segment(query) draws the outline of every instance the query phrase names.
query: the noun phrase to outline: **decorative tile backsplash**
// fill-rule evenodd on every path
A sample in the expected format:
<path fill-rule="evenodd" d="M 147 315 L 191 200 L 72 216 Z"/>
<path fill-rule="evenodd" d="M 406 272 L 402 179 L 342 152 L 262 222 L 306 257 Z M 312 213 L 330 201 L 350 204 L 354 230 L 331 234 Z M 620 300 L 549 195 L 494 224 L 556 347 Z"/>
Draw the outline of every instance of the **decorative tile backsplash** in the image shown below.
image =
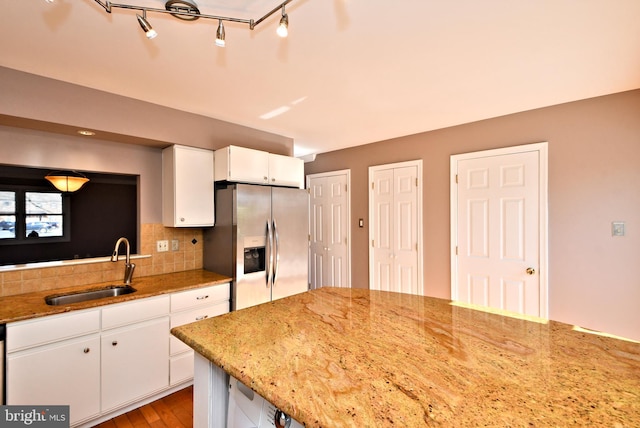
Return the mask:
<path fill-rule="evenodd" d="M 136 258 L 131 261 L 136 265 L 133 280 L 134 285 L 136 277 L 146 276 L 198 269 L 202 268 L 203 262 L 203 229 L 183 228 L 172 228 L 166 227 L 161 224 L 142 224 L 140 236 L 140 254 L 151 257 Z M 5 296 L 37 291 L 44 291 L 67 287 L 106 282 L 122 283 L 124 274 L 124 258 L 121 253 L 119 262 L 106 262 L 75 263 L 46 267 L 0 272 L 0 296 Z M 167 240 L 169 244 L 169 252 L 157 252 L 156 240 Z M 172 244 L 174 240 L 178 240 L 178 250 L 172 251 Z"/>

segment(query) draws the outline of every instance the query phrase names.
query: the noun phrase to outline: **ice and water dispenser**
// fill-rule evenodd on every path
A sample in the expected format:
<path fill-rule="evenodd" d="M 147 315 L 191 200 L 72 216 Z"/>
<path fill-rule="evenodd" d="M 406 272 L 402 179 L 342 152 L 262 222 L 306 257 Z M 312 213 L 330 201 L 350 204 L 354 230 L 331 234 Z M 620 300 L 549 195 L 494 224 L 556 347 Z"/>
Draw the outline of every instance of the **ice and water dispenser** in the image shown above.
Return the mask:
<path fill-rule="evenodd" d="M 266 267 L 266 236 L 256 236 L 252 237 L 244 237 L 244 274 L 247 274 L 257 272 L 264 272 Z"/>

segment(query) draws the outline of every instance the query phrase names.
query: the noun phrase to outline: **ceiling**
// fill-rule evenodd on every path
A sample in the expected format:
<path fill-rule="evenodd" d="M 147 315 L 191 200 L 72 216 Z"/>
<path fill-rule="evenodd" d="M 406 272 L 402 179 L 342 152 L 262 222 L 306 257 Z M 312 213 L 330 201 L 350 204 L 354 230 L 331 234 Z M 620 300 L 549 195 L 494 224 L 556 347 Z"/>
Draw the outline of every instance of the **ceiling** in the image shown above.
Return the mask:
<path fill-rule="evenodd" d="M 375 0 L 295 0 L 286 7 L 289 18 L 289 38 L 281 39 L 274 33 L 279 20 L 279 11 L 251 31 L 246 24 L 226 23 L 226 48 L 214 46 L 217 21 L 204 19 L 188 23 L 168 15 L 148 13 L 147 18 L 160 35 L 148 41 L 136 21 L 134 10 L 113 9 L 110 15 L 93 0 L 56 0 L 53 4 L 40 0 L 0 2 L 0 65 L 294 138 L 296 155 L 324 152 L 581 99 L 640 88 L 640 0 L 405 0 L 398 2 Z M 280 0 L 196 0 L 202 14 L 256 19 L 278 6 Z M 131 4 L 163 8 L 165 0 L 126 0 Z"/>

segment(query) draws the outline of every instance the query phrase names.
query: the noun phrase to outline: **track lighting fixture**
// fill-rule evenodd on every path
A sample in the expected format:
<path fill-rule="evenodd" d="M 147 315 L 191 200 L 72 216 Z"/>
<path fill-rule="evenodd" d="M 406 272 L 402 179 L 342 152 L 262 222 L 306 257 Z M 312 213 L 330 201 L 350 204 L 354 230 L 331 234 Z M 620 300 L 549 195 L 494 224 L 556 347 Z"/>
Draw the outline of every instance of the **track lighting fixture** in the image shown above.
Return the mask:
<path fill-rule="evenodd" d="M 216 39 L 215 44 L 220 47 L 225 47 L 225 33 L 224 26 L 222 20 L 219 20 L 219 24 L 216 33 Z"/>
<path fill-rule="evenodd" d="M 280 37 L 284 37 L 283 38 L 288 36 L 288 16 L 285 11 L 285 6 L 283 3 L 282 8 L 282 16 L 280 20 L 279 25 L 277 29 L 277 33 Z"/>
<path fill-rule="evenodd" d="M 149 7 L 138 5 L 119 3 L 113 3 L 108 0 L 93 0 L 97 3 L 108 13 L 111 13 L 114 8 L 142 11 L 142 15 L 136 14 L 138 22 L 146 34 L 147 38 L 152 39 L 156 37 L 157 33 L 148 22 L 146 16 L 147 12 L 172 14 L 171 15 L 182 20 L 193 21 L 201 18 L 218 20 L 218 25 L 216 33 L 216 46 L 225 47 L 225 31 L 223 21 L 233 22 L 247 24 L 251 30 L 275 13 L 281 10 L 282 14 L 277 32 L 281 37 L 286 37 L 288 33 L 288 16 L 285 11 L 285 6 L 294 0 L 284 0 L 276 7 L 257 20 L 211 15 L 201 13 L 194 0 L 166 0 L 164 9 Z M 45 0 L 51 2 L 55 0 Z"/>
<path fill-rule="evenodd" d="M 146 36 L 148 39 L 152 39 L 156 37 L 157 33 L 152 27 L 146 19 L 146 10 L 142 9 L 143 14 L 141 17 L 138 13 L 137 15 L 137 19 L 141 27 L 145 32 Z"/>

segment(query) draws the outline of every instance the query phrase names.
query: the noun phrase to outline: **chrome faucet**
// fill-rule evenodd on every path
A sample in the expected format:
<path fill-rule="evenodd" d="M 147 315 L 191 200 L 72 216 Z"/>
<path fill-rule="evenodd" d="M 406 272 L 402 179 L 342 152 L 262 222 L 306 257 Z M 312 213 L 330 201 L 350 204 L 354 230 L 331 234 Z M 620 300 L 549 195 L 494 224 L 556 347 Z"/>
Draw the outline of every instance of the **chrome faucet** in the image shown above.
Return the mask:
<path fill-rule="evenodd" d="M 126 246 L 126 258 L 125 262 L 124 285 L 130 285 L 133 274 L 135 268 L 135 264 L 130 263 L 130 246 L 129 242 L 126 238 L 122 237 L 117 240 L 111 259 L 112 262 L 118 262 L 118 250 L 121 243 L 124 242 Z"/>

